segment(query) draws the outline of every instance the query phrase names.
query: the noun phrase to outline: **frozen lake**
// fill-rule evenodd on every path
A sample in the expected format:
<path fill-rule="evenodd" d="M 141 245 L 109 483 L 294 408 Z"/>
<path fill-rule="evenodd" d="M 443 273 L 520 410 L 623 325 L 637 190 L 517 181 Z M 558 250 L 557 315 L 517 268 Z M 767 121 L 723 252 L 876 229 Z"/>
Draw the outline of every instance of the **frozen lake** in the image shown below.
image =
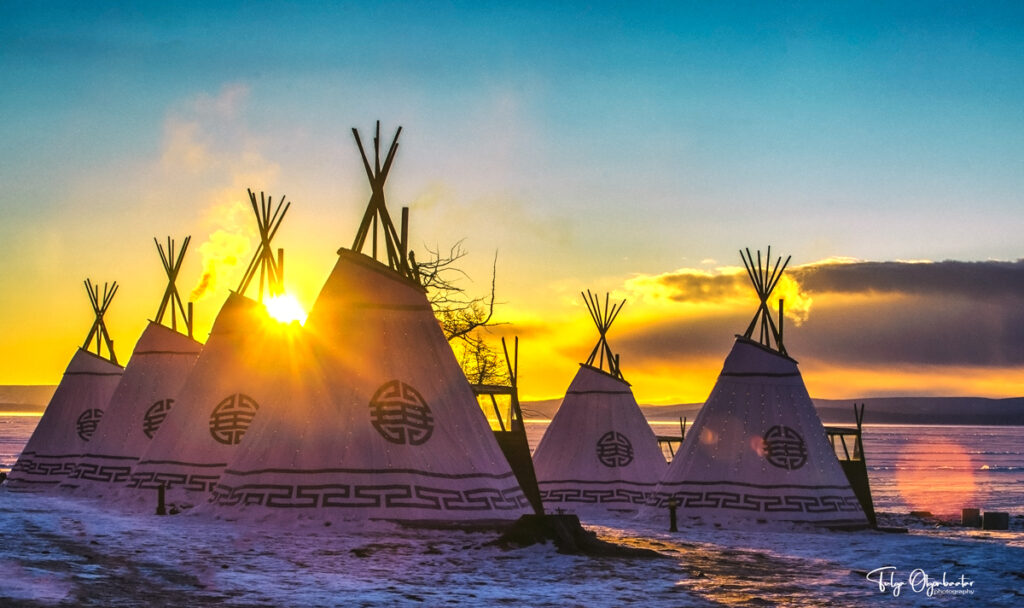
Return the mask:
<path fill-rule="evenodd" d="M 605 540 L 657 550 L 661 558 L 598 558 L 559 554 L 551 544 L 505 550 L 490 544 L 496 533 L 410 529 L 384 523 L 361 525 L 357 531 L 309 523 L 304 527 L 248 526 L 208 520 L 193 514 L 165 517 L 131 514 L 92 501 L 0 491 L 0 524 L 2 528 L 0 605 L 9 606 L 534 606 L 822 606 L 959 606 L 967 599 L 974 605 L 1018 607 L 1024 599 L 1024 580 L 1019 570 L 1024 560 L 1024 536 L 1019 518 L 1010 532 L 990 532 L 945 527 L 883 514 L 884 523 L 909 525 L 910 534 L 888 534 L 871 531 L 838 533 L 808 528 L 764 525 L 741 531 L 686 525 L 677 533 L 630 521 L 593 521 L 587 526 Z M 931 598 L 923 581 L 940 582 L 944 576 L 967 586 L 932 588 Z M 879 588 L 877 570 L 893 567 L 891 582 L 901 586 Z"/>
<path fill-rule="evenodd" d="M 0 606 L 397 606 L 490 605 L 552 606 L 822 606 L 956 606 L 965 601 L 988 606 L 1020 606 L 1024 600 L 1024 520 L 1020 428 L 868 426 L 864 439 L 880 523 L 909 527 L 909 535 L 869 531 L 840 533 L 787 525 L 759 525 L 743 531 L 686 523 L 676 535 L 655 524 L 612 519 L 585 522 L 602 539 L 656 550 L 662 558 L 597 558 L 559 554 L 551 544 L 508 550 L 491 545 L 496 533 L 411 529 L 385 523 L 362 525 L 356 530 L 311 523 L 287 527 L 232 524 L 193 514 L 159 517 L 122 511 L 115 505 L 66 497 L 0 492 L 1 565 Z M 954 512 L 967 505 L 1015 512 L 1008 533 L 963 529 L 905 516 L 910 509 L 928 508 L 931 501 Z M 0 418 L 0 466 L 9 469 L 39 417 Z M 546 423 L 532 422 L 529 435 L 534 448 Z"/>

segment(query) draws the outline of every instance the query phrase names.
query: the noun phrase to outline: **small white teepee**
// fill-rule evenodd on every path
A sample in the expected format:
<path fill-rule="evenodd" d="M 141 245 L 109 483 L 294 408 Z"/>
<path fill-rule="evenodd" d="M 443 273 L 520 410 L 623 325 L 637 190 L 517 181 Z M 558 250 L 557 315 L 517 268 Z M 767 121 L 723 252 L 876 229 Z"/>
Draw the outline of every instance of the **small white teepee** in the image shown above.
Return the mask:
<path fill-rule="evenodd" d="M 382 166 L 378 157 L 372 167 L 360 145 L 373 193 L 352 250 L 343 249 L 310 314 L 304 333 L 273 368 L 279 393 L 269 398 L 266 416 L 258 417 L 219 481 L 208 509 L 223 517 L 274 518 L 289 521 L 307 518 L 358 521 L 373 519 L 452 522 L 513 519 L 532 511 L 482 412 L 436 320 L 406 248 L 407 225 L 403 214 L 401 236 L 392 224 L 383 201 L 383 183 L 397 147 L 397 134 Z M 384 232 L 387 265 L 360 253 L 370 234 L 376 251 L 378 225 Z M 375 148 L 379 152 L 379 122 Z"/>
<path fill-rule="evenodd" d="M 780 259 L 770 268 L 770 248 L 763 268 L 759 252 L 756 266 L 748 250 L 744 262 L 760 298 L 760 306 L 745 335 L 738 336 L 714 387 L 644 513 L 650 517 L 665 518 L 670 499 L 675 501 L 680 517 L 693 517 L 716 522 L 789 521 L 835 526 L 867 526 L 867 520 L 829 442 L 794 359 L 789 358 L 783 345 L 781 305 L 778 326 L 772 319 L 766 302 L 785 268 Z M 760 342 L 750 339 L 756 329 L 760 327 Z"/>
<path fill-rule="evenodd" d="M 656 436 L 647 422 L 620 370 L 618 356 L 613 354 L 605 335 L 625 302 L 609 307 L 607 296 L 603 311 L 595 296 L 588 291 L 584 299 L 599 331 L 599 340 L 586 363 L 582 364 L 534 454 L 534 464 L 545 510 L 564 509 L 586 515 L 612 512 L 635 513 L 650 497 L 667 466 Z"/>
<path fill-rule="evenodd" d="M 147 448 L 175 402 L 175 398 L 197 358 L 202 345 L 190 337 L 192 328 L 191 307 L 186 310 L 177 291 L 175 282 L 190 240 L 186 237 L 179 252 L 175 255 L 174 242 L 168 238 L 166 253 L 161 243 L 155 242 L 169 280 L 154 322 L 149 323 L 139 340 L 106 409 L 104 418 L 89 446 L 88 451 L 78 461 L 74 470 L 61 485 L 77 494 L 101 497 L 127 482 L 132 468 Z M 176 331 L 179 313 L 189 336 Z M 160 325 L 169 309 L 171 327 Z"/>
<path fill-rule="evenodd" d="M 114 363 L 113 344 L 106 331 L 103 317 L 117 290 L 116 281 L 110 288 L 105 284 L 103 295 L 87 279 L 85 283 L 96 317 L 85 343 L 74 355 L 36 428 L 11 471 L 6 483 L 11 490 L 42 490 L 56 487 L 74 468 L 76 461 L 87 451 L 104 415 L 104 411 L 123 373 L 123 368 Z M 95 337 L 97 353 L 93 354 L 87 349 Z M 107 347 L 110 360 L 100 355 L 103 344 Z"/>

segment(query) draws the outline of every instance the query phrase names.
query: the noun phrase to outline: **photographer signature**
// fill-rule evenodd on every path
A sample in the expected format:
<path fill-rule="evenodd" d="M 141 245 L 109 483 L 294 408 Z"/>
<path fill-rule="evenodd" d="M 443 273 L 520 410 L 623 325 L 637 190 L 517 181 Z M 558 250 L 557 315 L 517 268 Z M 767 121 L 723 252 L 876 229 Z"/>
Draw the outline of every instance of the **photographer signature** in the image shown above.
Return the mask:
<path fill-rule="evenodd" d="M 917 593 L 923 592 L 929 597 L 937 594 L 973 594 L 974 582 L 961 573 L 959 578 L 948 580 L 947 573 L 943 572 L 941 579 L 931 578 L 922 568 L 914 569 L 905 580 L 897 580 L 896 566 L 886 566 L 867 572 L 866 579 L 871 582 L 877 584 L 880 592 L 891 592 L 894 597 L 899 597 L 906 585 L 910 591 Z"/>

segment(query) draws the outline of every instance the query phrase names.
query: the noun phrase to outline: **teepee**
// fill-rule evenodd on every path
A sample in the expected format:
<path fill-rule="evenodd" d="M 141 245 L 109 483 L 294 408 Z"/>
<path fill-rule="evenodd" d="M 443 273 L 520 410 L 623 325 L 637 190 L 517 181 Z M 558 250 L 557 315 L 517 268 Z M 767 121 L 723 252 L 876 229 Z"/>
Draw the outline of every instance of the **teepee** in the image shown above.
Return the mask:
<path fill-rule="evenodd" d="M 635 513 L 651 495 L 667 466 L 656 437 L 643 415 L 619 366 L 619 357 L 613 353 L 607 341 L 607 333 L 625 303 L 611 304 L 607 295 L 603 308 L 599 299 L 588 290 L 583 299 L 598 330 L 599 339 L 586 362 L 581 365 L 534 454 L 534 463 L 545 509 L 563 509 L 583 514 L 599 514 L 611 512 Z"/>
<path fill-rule="evenodd" d="M 111 285 L 104 284 L 102 297 L 99 288 L 86 279 L 85 285 L 96 317 L 84 344 L 74 355 L 36 428 L 11 471 L 6 485 L 13 490 L 25 490 L 55 488 L 73 470 L 76 460 L 89 450 L 108 402 L 124 371 L 116 362 L 112 342 L 105 326 L 104 315 L 109 307 L 118 288 L 116 281 Z M 96 354 L 88 350 L 95 338 Z M 104 346 L 107 351 L 107 358 L 102 356 Z"/>
<path fill-rule="evenodd" d="M 186 309 L 175 284 L 191 238 L 186 237 L 177 253 L 173 239 L 168 238 L 166 251 L 161 243 L 154 239 L 168 282 L 154 320 L 148 324 L 137 344 L 105 411 L 103 422 L 90 442 L 88 451 L 78 460 L 72 473 L 62 482 L 62 486 L 76 493 L 101 497 L 128 481 L 131 469 L 145 451 L 175 403 L 177 394 L 200 352 L 201 344 L 192 339 L 192 303 Z M 179 315 L 188 335 L 177 331 Z M 161 324 L 169 317 L 170 327 Z"/>
<path fill-rule="evenodd" d="M 781 299 L 777 325 L 767 303 L 789 260 L 782 264 L 781 256 L 772 267 L 769 248 L 764 264 L 758 251 L 756 263 L 749 250 L 740 254 L 760 300 L 757 311 L 743 336 L 737 336 L 715 385 L 644 513 L 652 517 L 663 517 L 671 499 L 683 517 L 732 522 L 775 520 L 802 522 L 833 526 L 867 526 L 865 515 L 839 463 L 804 384 L 796 361 L 788 356 L 783 341 Z"/>
<path fill-rule="evenodd" d="M 214 323 L 208 339 L 174 400 L 173 408 L 165 416 L 159 429 L 133 469 L 124 496 L 155 504 L 155 490 L 163 485 L 168 503 L 180 506 L 191 506 L 204 502 L 253 419 L 258 415 L 268 389 L 265 371 L 260 365 L 261 357 L 280 347 L 281 324 L 270 318 L 263 304 L 244 295 L 252 280 L 259 274 L 261 300 L 266 283 L 271 296 L 283 293 L 280 259 L 275 259 L 271 243 L 290 205 L 282 196 L 275 209 L 272 198 L 261 195 L 258 203 L 254 193 L 249 191 L 250 202 L 257 219 L 260 242 L 237 290 L 230 293 Z"/>
<path fill-rule="evenodd" d="M 401 231 L 396 230 L 385 205 L 383 187 L 397 148 L 397 132 L 382 165 L 380 158 L 380 128 L 378 122 L 372 166 L 357 132 L 353 130 L 371 186 L 371 198 L 351 250 L 340 249 L 336 264 L 311 311 L 302 336 L 292 345 L 289 364 L 274 366 L 281 391 L 263 416 L 258 417 L 218 483 L 209 509 L 224 517 L 272 517 L 288 521 L 308 518 L 355 522 L 370 519 L 452 522 L 513 519 L 532 511 L 482 412 L 434 316 L 407 245 L 408 215 L 403 209 Z M 384 263 L 376 260 L 378 228 L 383 234 Z M 361 253 L 372 238 L 371 255 Z"/>

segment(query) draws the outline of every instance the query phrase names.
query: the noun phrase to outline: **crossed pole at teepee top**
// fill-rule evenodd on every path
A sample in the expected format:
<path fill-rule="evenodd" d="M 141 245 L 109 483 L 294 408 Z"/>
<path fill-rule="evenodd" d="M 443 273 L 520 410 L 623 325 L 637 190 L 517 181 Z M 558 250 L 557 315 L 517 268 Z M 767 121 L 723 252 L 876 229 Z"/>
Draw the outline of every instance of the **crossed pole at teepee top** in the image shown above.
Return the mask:
<path fill-rule="evenodd" d="M 619 358 L 611 349 L 606 338 L 607 332 L 626 302 L 625 300 L 617 304 L 610 304 L 610 294 L 606 294 L 606 299 L 603 310 L 596 295 L 587 290 L 585 294 L 580 292 L 589 311 L 599 331 L 599 339 L 587 360 L 586 365 L 593 366 L 595 359 L 599 360 L 597 368 L 603 370 L 605 359 L 608 363 L 608 372 L 613 376 L 624 381 L 619 364 Z"/>
<path fill-rule="evenodd" d="M 266 196 L 261 191 L 259 204 L 256 195 L 248 189 L 252 209 L 256 216 L 260 237 L 260 243 L 246 270 L 237 292 L 243 296 L 258 270 L 260 276 L 259 285 L 259 302 L 263 301 L 265 284 L 270 297 L 284 295 L 283 275 L 283 250 L 278 250 L 278 256 L 275 258 L 271 244 L 291 204 L 282 196 L 274 209 L 272 196 Z"/>
<path fill-rule="evenodd" d="M 791 255 L 783 262 L 781 256 L 776 260 L 774 267 L 771 266 L 770 245 L 762 265 L 761 251 L 757 250 L 757 258 L 756 265 L 749 249 L 739 251 L 744 265 L 758 295 L 760 303 L 758 308 L 744 335 L 746 339 L 751 339 L 755 328 L 760 326 L 759 341 L 762 345 L 771 348 L 773 340 L 779 353 L 788 356 L 783 341 L 783 299 L 779 299 L 779 321 L 777 326 L 767 304 L 768 299 L 780 280 L 783 272 L 790 261 Z"/>
<path fill-rule="evenodd" d="M 389 267 L 404 276 L 418 281 L 415 265 L 414 256 L 408 250 L 408 229 L 409 219 L 407 206 L 402 208 L 400 232 L 396 228 L 387 208 L 384 193 L 384 184 L 389 173 L 398 148 L 398 140 L 403 127 L 398 127 L 382 164 L 381 159 L 380 121 L 377 121 L 373 145 L 374 156 L 372 165 L 356 127 L 352 130 L 371 188 L 371 196 L 352 245 L 352 251 L 362 252 L 369 236 L 371 241 L 371 257 L 377 259 L 378 247 L 378 226 L 382 229 L 387 260 Z"/>
<path fill-rule="evenodd" d="M 171 314 L 171 329 L 177 331 L 177 317 L 179 312 L 185 324 L 189 338 L 193 336 L 193 303 L 188 301 L 187 310 L 176 287 L 176 280 L 181 268 L 185 254 L 190 242 L 190 236 L 186 236 L 177 255 L 175 255 L 175 244 L 172 238 L 167 236 L 167 247 L 166 252 L 161 242 L 154 238 L 162 263 L 168 278 L 168 282 L 157 313 L 154 320 L 157 324 L 162 324 L 164 316 L 169 308 Z"/>
<path fill-rule="evenodd" d="M 117 361 L 113 346 L 113 342 L 105 325 L 104 315 L 109 307 L 118 288 L 116 280 L 111 284 L 104 283 L 102 297 L 100 296 L 99 285 L 94 286 L 88 278 L 84 283 L 95 314 L 95 318 L 88 335 L 82 346 L 83 350 L 89 350 L 94 337 L 96 341 L 96 354 L 102 357 L 102 348 L 105 343 L 109 356 L 109 360 L 117 366 Z"/>

